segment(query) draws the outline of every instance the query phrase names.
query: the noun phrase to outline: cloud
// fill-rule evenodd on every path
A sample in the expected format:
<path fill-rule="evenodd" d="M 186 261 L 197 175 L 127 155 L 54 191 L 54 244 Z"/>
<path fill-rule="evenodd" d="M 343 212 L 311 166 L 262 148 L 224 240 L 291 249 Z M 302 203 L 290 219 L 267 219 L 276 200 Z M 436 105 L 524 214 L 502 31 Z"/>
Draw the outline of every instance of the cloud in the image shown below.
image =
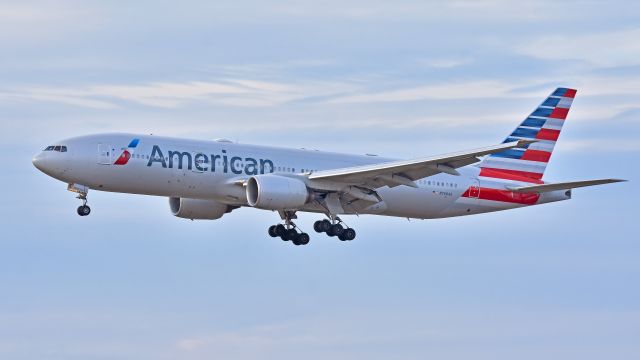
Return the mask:
<path fill-rule="evenodd" d="M 557 151 L 560 152 L 570 152 L 587 153 L 597 148 L 599 153 L 617 153 L 640 152 L 640 143 L 636 140 L 613 138 L 589 138 L 587 139 L 559 141 Z"/>
<path fill-rule="evenodd" d="M 15 100 L 28 101 L 48 101 L 101 109 L 119 106 L 119 102 L 125 101 L 153 107 L 168 108 L 176 108 L 192 103 L 199 103 L 220 104 L 241 107 L 250 107 L 273 106 L 292 101 L 302 100 L 311 97 L 329 96 L 349 90 L 353 87 L 345 83 L 338 83 L 320 82 L 301 84 L 288 84 L 247 79 L 228 79 L 217 82 L 195 81 L 187 82 L 155 82 L 139 85 L 99 85 L 83 86 L 75 88 L 45 87 L 26 87 L 10 90 L 0 91 L 0 99 L 7 101 Z"/>
<path fill-rule="evenodd" d="M 416 62 L 420 65 L 432 68 L 441 69 L 445 69 L 454 68 L 471 63 L 473 61 L 469 58 L 431 58 L 427 59 L 423 59 Z"/>
<path fill-rule="evenodd" d="M 567 339 L 614 334 L 619 327 L 630 329 L 636 324 L 639 314 L 635 312 L 616 313 L 612 312 L 548 311 L 518 311 L 502 309 L 489 309 L 484 313 L 459 311 L 431 312 L 420 310 L 415 312 L 394 310 L 376 313 L 376 317 L 356 311 L 346 314 L 326 313 L 323 318 L 311 316 L 298 320 L 217 332 L 207 335 L 186 337 L 176 342 L 176 355 L 183 359 L 218 358 L 253 359 L 268 357 L 297 358 L 301 356 L 307 359 L 349 358 L 388 359 L 391 353 L 396 357 L 413 358 L 415 349 L 420 348 L 420 357 L 453 358 L 496 358 L 490 349 L 520 349 L 524 342 L 532 350 L 526 358 L 538 358 L 549 350 L 567 343 Z M 576 344 L 575 352 L 586 354 L 590 351 L 582 344 Z M 584 325 L 594 323 L 600 324 L 595 335 L 591 326 Z M 402 331 L 390 331 L 390 329 L 402 329 Z"/>
<path fill-rule="evenodd" d="M 3 2 L 0 8 L 0 40 L 5 45 L 11 42 L 22 46 L 24 41 L 29 40 L 40 41 L 63 35 L 72 36 L 85 33 L 91 29 L 95 29 L 104 23 L 97 8 L 84 2 L 69 0 L 54 1 L 48 0 L 40 1 L 27 0 L 16 2 Z"/>
<path fill-rule="evenodd" d="M 541 37 L 532 42 L 519 45 L 516 49 L 518 53 L 541 59 L 554 60 L 576 60 L 583 61 L 592 65 L 609 67 L 616 66 L 635 65 L 640 64 L 640 28 L 588 34 L 554 35 Z"/>
<path fill-rule="evenodd" d="M 435 85 L 421 86 L 402 89 L 385 91 L 374 93 L 346 96 L 337 98 L 329 101 L 335 103 L 381 102 L 390 102 L 413 101 L 431 99 L 437 100 L 454 99 L 466 99 L 481 98 L 504 97 L 517 87 L 500 81 L 486 80 L 477 81 L 446 83 Z"/>

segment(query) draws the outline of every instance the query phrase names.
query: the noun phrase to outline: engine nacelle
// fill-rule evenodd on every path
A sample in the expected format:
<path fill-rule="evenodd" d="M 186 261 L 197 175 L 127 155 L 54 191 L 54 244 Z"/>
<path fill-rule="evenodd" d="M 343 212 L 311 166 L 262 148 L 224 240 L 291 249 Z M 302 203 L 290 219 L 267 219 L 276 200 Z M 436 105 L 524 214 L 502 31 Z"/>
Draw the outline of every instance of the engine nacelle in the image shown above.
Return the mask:
<path fill-rule="evenodd" d="M 171 197 L 169 198 L 170 208 L 173 215 L 177 217 L 195 220 L 193 219 L 213 220 L 221 218 L 226 213 L 230 212 L 232 209 L 229 205 L 223 204 L 214 200 L 195 199 Z"/>
<path fill-rule="evenodd" d="M 298 209 L 309 201 L 311 195 L 306 185 L 303 181 L 293 178 L 271 174 L 257 175 L 252 177 L 247 180 L 246 189 L 247 201 L 250 206 L 263 209 L 274 210 L 287 210 Z"/>

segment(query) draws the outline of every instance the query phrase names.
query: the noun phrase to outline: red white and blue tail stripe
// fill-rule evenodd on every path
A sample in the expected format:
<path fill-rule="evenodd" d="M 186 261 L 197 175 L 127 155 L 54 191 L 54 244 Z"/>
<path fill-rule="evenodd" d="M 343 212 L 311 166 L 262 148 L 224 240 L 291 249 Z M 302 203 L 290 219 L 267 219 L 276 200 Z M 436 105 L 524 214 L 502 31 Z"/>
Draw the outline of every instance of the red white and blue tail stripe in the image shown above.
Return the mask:
<path fill-rule="evenodd" d="M 543 175 L 576 93 L 576 89 L 558 88 L 518 126 L 504 142 L 511 142 L 523 139 L 536 139 L 536 142 L 525 146 L 490 155 L 481 161 L 479 165 L 481 169 L 480 176 L 484 177 L 505 179 L 533 183 L 540 183 Z"/>

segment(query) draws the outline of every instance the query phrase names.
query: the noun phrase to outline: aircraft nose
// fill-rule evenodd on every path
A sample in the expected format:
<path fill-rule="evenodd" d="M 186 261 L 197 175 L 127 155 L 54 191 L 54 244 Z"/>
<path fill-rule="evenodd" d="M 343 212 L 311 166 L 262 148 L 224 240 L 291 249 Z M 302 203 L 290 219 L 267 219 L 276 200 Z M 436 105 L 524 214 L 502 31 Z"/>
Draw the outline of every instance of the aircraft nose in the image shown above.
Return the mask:
<path fill-rule="evenodd" d="M 39 170 L 44 173 L 51 176 L 55 176 L 64 172 L 65 168 L 65 162 L 55 156 L 43 152 L 36 155 L 32 160 L 33 165 Z"/>
<path fill-rule="evenodd" d="M 33 157 L 32 162 L 35 167 L 39 170 L 43 172 L 45 172 L 46 164 L 45 165 L 46 162 L 44 154 L 42 152 Z"/>

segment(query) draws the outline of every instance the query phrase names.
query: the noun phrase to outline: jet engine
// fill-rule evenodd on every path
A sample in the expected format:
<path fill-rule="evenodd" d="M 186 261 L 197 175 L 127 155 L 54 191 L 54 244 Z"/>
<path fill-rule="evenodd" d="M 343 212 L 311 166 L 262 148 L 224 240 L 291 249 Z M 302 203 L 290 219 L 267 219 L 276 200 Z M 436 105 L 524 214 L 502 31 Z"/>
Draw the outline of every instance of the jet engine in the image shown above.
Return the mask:
<path fill-rule="evenodd" d="M 170 197 L 169 199 L 170 207 L 172 214 L 177 217 L 195 220 L 193 219 L 212 220 L 219 219 L 225 214 L 234 209 L 228 205 L 212 200 L 197 199 Z"/>
<path fill-rule="evenodd" d="M 305 183 L 299 179 L 271 174 L 255 175 L 248 179 L 246 185 L 246 194 L 248 204 L 253 207 L 270 210 L 284 210 L 297 209 L 310 201 L 311 195 Z"/>

